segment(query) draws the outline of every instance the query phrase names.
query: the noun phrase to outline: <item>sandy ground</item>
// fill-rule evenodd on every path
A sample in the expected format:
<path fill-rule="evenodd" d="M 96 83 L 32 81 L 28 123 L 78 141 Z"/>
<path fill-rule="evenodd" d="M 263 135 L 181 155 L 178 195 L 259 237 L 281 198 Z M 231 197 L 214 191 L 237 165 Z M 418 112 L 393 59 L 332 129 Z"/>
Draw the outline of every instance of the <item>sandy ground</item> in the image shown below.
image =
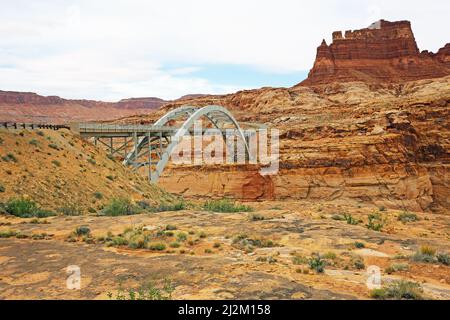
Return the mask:
<path fill-rule="evenodd" d="M 439 264 L 416 263 L 407 258 L 423 245 L 431 246 L 439 252 L 450 252 L 450 216 L 418 213 L 419 221 L 405 224 L 396 219 L 399 212 L 388 210 L 382 213 L 386 220 L 383 232 L 370 231 L 365 226 L 366 216 L 378 208 L 358 204 L 287 202 L 265 202 L 249 204 L 255 209 L 253 213 L 214 213 L 197 210 L 189 210 L 123 217 L 98 217 L 92 216 L 47 218 L 48 224 L 32 224 L 30 220 L 0 215 L 0 231 L 14 230 L 29 235 L 47 233 L 46 240 L 18 239 L 14 237 L 0 239 L 0 299 L 108 299 L 107 293 L 116 291 L 120 284 L 126 288 L 135 288 L 149 281 L 171 280 L 175 287 L 173 298 L 178 299 L 369 299 L 366 268 L 371 265 L 380 266 L 384 281 L 406 279 L 420 283 L 428 296 L 435 299 L 450 299 L 450 267 Z M 104 236 L 108 231 L 117 235 L 128 227 L 144 226 L 152 230 L 162 230 L 169 224 L 177 227 L 174 233 L 185 232 L 189 238 L 178 248 L 169 248 L 161 252 L 123 247 L 107 247 L 104 243 L 68 242 L 67 238 L 78 226 L 85 225 L 90 228 L 94 237 Z M 317 274 L 308 267 L 307 263 L 294 264 L 293 257 L 309 257 L 315 252 L 330 256 L 324 274 Z M 258 247 L 250 253 L 233 244 L 233 239 L 243 234 L 249 238 L 273 241 L 273 247 Z M 69 290 L 66 286 L 67 274 L 66 269 L 71 264 L 81 268 L 81 290 Z M 345 212 L 364 222 L 358 225 L 350 225 L 343 221 L 334 220 L 332 216 Z M 409 270 L 395 272 L 389 275 L 383 271 L 393 263 L 409 264 Z M 358 269 L 353 262 L 358 259 L 364 262 L 364 268 Z M 251 217 L 255 214 L 263 216 L 264 220 L 255 222 Z M 355 242 L 362 242 L 365 248 L 356 248 Z"/>

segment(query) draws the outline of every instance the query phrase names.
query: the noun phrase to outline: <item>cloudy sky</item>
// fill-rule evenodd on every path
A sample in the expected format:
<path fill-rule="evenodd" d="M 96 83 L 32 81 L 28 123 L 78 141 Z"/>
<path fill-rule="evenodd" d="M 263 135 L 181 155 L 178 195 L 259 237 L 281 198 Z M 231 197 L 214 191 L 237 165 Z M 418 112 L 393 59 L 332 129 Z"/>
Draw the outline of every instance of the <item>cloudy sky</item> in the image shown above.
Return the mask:
<path fill-rule="evenodd" d="M 450 40 L 449 16 L 450 12 L 450 0 L 421 1 L 413 0 L 322 0 L 309 1 L 289 0 L 228 0 L 224 1 L 200 0 L 61 0 L 0 0 L 0 90 L 30 91 L 45 95 L 57 95 L 67 98 L 84 98 L 111 101 L 132 97 L 154 96 L 171 99 L 190 93 L 224 93 L 265 86 L 291 86 L 304 79 L 314 60 L 316 48 L 324 37 L 329 43 L 332 31 L 362 28 L 381 18 L 389 20 L 411 19 L 419 48 L 435 51 Z"/>

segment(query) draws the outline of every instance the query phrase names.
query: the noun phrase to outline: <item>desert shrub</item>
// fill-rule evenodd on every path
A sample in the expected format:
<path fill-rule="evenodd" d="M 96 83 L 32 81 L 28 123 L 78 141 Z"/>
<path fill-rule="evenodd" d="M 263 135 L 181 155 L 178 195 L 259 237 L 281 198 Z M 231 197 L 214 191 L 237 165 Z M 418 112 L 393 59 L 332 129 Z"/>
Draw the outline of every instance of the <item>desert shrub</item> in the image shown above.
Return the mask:
<path fill-rule="evenodd" d="M 68 206 L 59 207 L 57 211 L 61 214 L 65 216 L 79 216 L 83 214 L 83 212 L 81 208 L 75 205 L 66 205 Z"/>
<path fill-rule="evenodd" d="M 210 254 L 214 252 L 212 250 L 207 248 L 208 249 L 206 249 L 203 251 L 207 254 Z"/>
<path fill-rule="evenodd" d="M 15 237 L 17 233 L 16 231 L 8 230 L 6 231 L 0 231 L 0 238 L 8 238 Z"/>
<path fill-rule="evenodd" d="M 355 219 L 352 215 L 345 213 L 343 216 L 344 220 L 348 223 L 346 224 L 353 225 L 358 225 L 360 222 L 360 220 Z"/>
<path fill-rule="evenodd" d="M 29 144 L 37 147 L 39 143 L 36 139 L 31 139 L 29 142 Z"/>
<path fill-rule="evenodd" d="M 207 234 L 205 232 L 201 231 L 199 234 L 199 238 L 203 239 L 207 237 Z"/>
<path fill-rule="evenodd" d="M 57 167 L 61 167 L 61 163 L 57 160 L 53 160 L 51 163 Z"/>
<path fill-rule="evenodd" d="M 90 235 L 91 231 L 89 227 L 85 226 L 80 226 L 76 228 L 75 233 L 78 236 L 86 236 Z"/>
<path fill-rule="evenodd" d="M 159 212 L 178 211 L 184 210 L 187 208 L 187 204 L 185 201 L 181 200 L 173 203 L 162 203 L 157 207 L 156 208 L 151 210 L 152 211 Z"/>
<path fill-rule="evenodd" d="M 355 242 L 354 244 L 356 248 L 360 249 L 365 248 L 365 244 L 361 242 Z"/>
<path fill-rule="evenodd" d="M 8 154 L 2 157 L 2 160 L 6 162 L 12 162 L 17 163 L 18 161 L 14 154 L 10 153 L 8 153 Z"/>
<path fill-rule="evenodd" d="M 4 142 L 3 138 L 0 137 L 0 144 L 1 146 Z"/>
<path fill-rule="evenodd" d="M 173 225 L 169 225 L 171 224 L 167 225 L 166 224 L 165 230 L 170 231 L 177 230 L 177 227 Z"/>
<path fill-rule="evenodd" d="M 361 270 L 365 269 L 365 264 L 361 257 L 355 257 L 353 260 L 353 265 L 357 270 Z"/>
<path fill-rule="evenodd" d="M 323 273 L 325 269 L 326 263 L 321 257 L 320 254 L 314 254 L 308 261 L 308 263 L 311 270 L 315 270 L 318 273 Z"/>
<path fill-rule="evenodd" d="M 139 207 L 133 204 L 129 199 L 123 198 L 115 198 L 110 201 L 102 211 L 103 214 L 107 216 L 118 216 L 133 215 L 141 213 L 143 211 Z"/>
<path fill-rule="evenodd" d="M 265 217 L 264 216 L 260 214 L 252 213 L 251 215 L 250 213 L 249 220 L 252 221 L 261 221 L 265 220 Z"/>
<path fill-rule="evenodd" d="M 251 252 L 253 251 L 255 247 L 260 248 L 270 248 L 275 247 L 278 245 L 271 240 L 265 239 L 256 239 L 248 238 L 246 235 L 242 234 L 241 235 L 237 235 L 233 240 L 233 246 L 246 252 Z"/>
<path fill-rule="evenodd" d="M 95 199 L 99 200 L 103 199 L 103 194 L 100 192 L 94 192 L 93 196 L 94 196 Z"/>
<path fill-rule="evenodd" d="M 395 272 L 401 271 L 405 271 L 409 270 L 409 265 L 407 264 L 392 264 L 392 265 L 387 268 L 386 268 L 385 272 L 388 274 L 391 274 Z"/>
<path fill-rule="evenodd" d="M 203 206 L 204 209 L 208 211 L 215 212 L 226 213 L 247 212 L 251 212 L 252 208 L 251 207 L 235 203 L 235 202 L 228 199 L 223 199 L 221 200 L 213 200 L 205 202 Z"/>
<path fill-rule="evenodd" d="M 171 281 L 165 279 L 162 284 L 156 287 L 153 283 L 149 283 L 140 287 L 137 289 L 130 289 L 124 290 L 121 285 L 118 291 L 115 295 L 109 291 L 107 294 L 108 298 L 114 300 L 172 300 L 172 294 L 175 288 Z"/>
<path fill-rule="evenodd" d="M 180 232 L 182 233 L 178 233 L 177 235 L 177 239 L 178 241 L 183 242 L 187 240 L 187 234 Z"/>
<path fill-rule="evenodd" d="M 420 300 L 424 299 L 423 294 L 423 290 L 420 285 L 421 284 L 403 280 L 395 281 L 389 284 L 385 287 L 380 289 L 375 289 L 370 292 L 370 296 L 375 299 L 384 300 Z"/>
<path fill-rule="evenodd" d="M 0 193 L 4 193 L 6 191 L 5 187 L 1 184 L 0 185 Z"/>
<path fill-rule="evenodd" d="M 292 263 L 295 265 L 299 265 L 308 264 L 308 259 L 304 257 L 298 256 L 294 256 L 292 259 Z"/>
<path fill-rule="evenodd" d="M 162 251 L 166 249 L 166 245 L 161 243 L 150 243 L 152 244 L 148 244 L 148 249 L 155 251 Z"/>
<path fill-rule="evenodd" d="M 213 247 L 217 249 L 221 247 L 221 243 L 217 242 L 215 243 L 214 243 Z"/>
<path fill-rule="evenodd" d="M 449 266 L 450 266 L 450 257 L 449 255 L 445 253 L 441 253 L 436 256 L 438 262 L 444 265 Z"/>
<path fill-rule="evenodd" d="M 40 130 L 39 129 L 36 133 L 38 134 L 36 135 L 43 136 L 41 137 L 45 136 L 44 132 Z"/>
<path fill-rule="evenodd" d="M 179 248 L 181 246 L 179 242 L 172 242 L 171 244 L 170 242 L 170 247 L 173 248 Z"/>
<path fill-rule="evenodd" d="M 90 158 L 89 159 L 88 157 L 87 162 L 93 165 L 96 165 L 96 161 L 94 159 Z"/>
<path fill-rule="evenodd" d="M 384 225 L 384 222 L 382 217 L 380 213 L 373 213 L 368 216 L 368 224 L 365 226 L 369 229 L 375 231 L 381 231 Z"/>
<path fill-rule="evenodd" d="M 8 201 L 5 207 L 6 212 L 12 215 L 23 218 L 30 218 L 35 217 L 42 218 L 57 215 L 53 212 L 48 210 L 41 209 L 34 201 L 28 199 L 21 198 L 17 199 L 12 199 Z"/>
<path fill-rule="evenodd" d="M 107 179 L 111 181 L 114 181 L 115 180 L 114 176 L 110 175 L 106 176 Z"/>
<path fill-rule="evenodd" d="M 59 147 L 55 144 L 51 143 L 53 144 L 49 144 L 48 147 L 55 150 L 59 150 Z"/>
<path fill-rule="evenodd" d="M 436 261 L 436 256 L 435 258 L 436 251 L 434 248 L 427 246 L 422 246 L 419 251 L 418 251 L 412 256 L 412 260 L 416 262 L 431 263 L 437 262 Z"/>
<path fill-rule="evenodd" d="M 413 222 L 418 221 L 419 220 L 416 214 L 415 213 L 403 212 L 398 216 L 398 220 L 404 223 Z"/>

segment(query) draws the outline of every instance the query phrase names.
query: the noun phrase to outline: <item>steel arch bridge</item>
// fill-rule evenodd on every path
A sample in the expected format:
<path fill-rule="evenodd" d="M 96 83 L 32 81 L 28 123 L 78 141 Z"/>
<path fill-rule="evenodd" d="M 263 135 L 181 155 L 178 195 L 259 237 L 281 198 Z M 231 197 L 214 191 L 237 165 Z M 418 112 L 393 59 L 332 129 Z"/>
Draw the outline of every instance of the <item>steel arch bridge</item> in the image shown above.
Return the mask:
<path fill-rule="evenodd" d="M 252 159 L 248 143 L 248 135 L 242 129 L 234 117 L 225 107 L 214 105 L 203 107 L 183 106 L 168 112 L 152 125 L 121 125 L 78 123 L 72 125 L 72 129 L 80 133 L 83 138 L 94 138 L 95 144 L 100 143 L 109 148 L 111 156 L 118 154 L 123 157 L 123 164 L 137 169 L 147 166 L 149 180 L 153 183 L 157 183 L 168 163 L 173 152 L 184 136 L 198 134 L 192 129 L 197 120 L 204 118 L 214 126 L 216 133 L 218 130 L 226 141 L 227 130 L 232 130 L 234 134 L 243 143 L 246 159 Z M 172 124 L 182 121 L 181 127 Z M 202 127 L 202 134 L 208 129 Z"/>

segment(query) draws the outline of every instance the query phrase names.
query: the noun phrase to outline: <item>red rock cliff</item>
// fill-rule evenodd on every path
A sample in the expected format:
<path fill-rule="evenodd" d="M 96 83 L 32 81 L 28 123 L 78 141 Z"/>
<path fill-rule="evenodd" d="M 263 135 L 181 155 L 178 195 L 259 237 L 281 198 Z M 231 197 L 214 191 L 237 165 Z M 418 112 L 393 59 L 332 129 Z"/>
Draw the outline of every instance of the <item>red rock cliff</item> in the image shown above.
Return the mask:
<path fill-rule="evenodd" d="M 370 82 L 398 82 L 442 77 L 450 74 L 450 44 L 448 44 L 436 54 L 426 51 L 420 52 L 414 37 L 409 21 L 392 22 L 381 20 L 367 28 L 359 30 L 342 32 L 338 31 L 333 33 L 333 42 L 329 46 L 324 40 L 317 50 L 317 56 L 313 68 L 310 72 L 308 77 L 301 85 L 325 84 L 335 82 L 361 81 Z"/>

